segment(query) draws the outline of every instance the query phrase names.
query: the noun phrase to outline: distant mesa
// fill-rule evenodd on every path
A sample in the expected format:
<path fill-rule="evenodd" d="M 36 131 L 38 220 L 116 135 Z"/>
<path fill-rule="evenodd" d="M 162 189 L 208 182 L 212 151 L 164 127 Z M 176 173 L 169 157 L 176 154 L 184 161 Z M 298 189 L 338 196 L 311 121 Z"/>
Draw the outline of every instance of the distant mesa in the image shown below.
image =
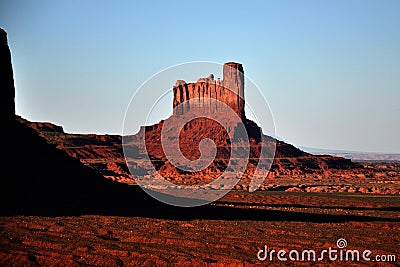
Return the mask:
<path fill-rule="evenodd" d="M 256 123 L 246 118 L 245 111 L 245 95 L 244 72 L 242 64 L 234 62 L 228 62 L 223 65 L 223 79 L 215 79 L 212 73 L 206 78 L 200 78 L 195 82 L 188 82 L 178 79 L 173 87 L 173 116 L 154 125 L 142 127 L 140 132 L 132 138 L 132 144 L 136 145 L 142 153 L 148 153 L 158 172 L 172 181 L 178 180 L 182 182 L 193 180 L 200 183 L 208 182 L 219 177 L 226 169 L 230 159 L 231 146 L 233 140 L 229 140 L 228 132 L 233 131 L 238 137 L 235 125 L 225 129 L 218 123 L 210 119 L 198 118 L 187 123 L 180 133 L 179 140 L 180 151 L 187 159 L 194 160 L 199 158 L 201 154 L 199 148 L 200 142 L 205 138 L 211 139 L 217 147 L 216 157 L 211 165 L 199 172 L 189 172 L 180 170 L 169 162 L 164 152 L 161 142 L 161 132 L 166 122 L 189 112 L 198 113 L 199 117 L 209 109 L 218 116 L 225 116 L 219 112 L 220 102 L 228 105 L 240 118 L 245 127 L 250 142 L 250 159 L 247 164 L 246 171 L 242 179 L 244 183 L 248 183 L 259 163 L 261 147 L 267 147 L 268 156 L 273 163 L 269 176 L 282 175 L 297 175 L 316 172 L 322 173 L 329 172 L 333 169 L 348 170 L 359 166 L 346 159 L 328 156 L 315 156 L 283 142 L 262 134 L 261 129 Z M 214 99 L 218 101 L 210 105 L 207 99 Z M 145 144 L 139 142 L 144 136 Z M 240 158 L 246 158 L 249 156 L 244 154 Z M 266 173 L 270 167 L 265 165 Z"/>
<path fill-rule="evenodd" d="M 195 82 L 187 82 L 183 80 L 177 80 L 173 89 L 173 115 L 169 118 L 154 125 L 143 127 L 137 135 L 137 146 L 148 153 L 158 172 L 164 177 L 186 181 L 196 179 L 200 182 L 213 180 L 221 175 L 226 169 L 230 160 L 235 162 L 249 157 L 244 148 L 240 158 L 230 159 L 233 142 L 238 142 L 238 138 L 246 133 L 239 131 L 238 124 L 242 122 L 247 132 L 248 138 L 252 140 L 252 159 L 249 170 L 253 171 L 257 165 L 260 154 L 261 140 L 261 130 L 259 126 L 245 117 L 244 82 L 244 71 L 241 63 L 229 62 L 223 65 L 223 79 L 216 78 L 211 74 L 206 78 L 200 78 Z M 161 141 L 161 136 L 164 126 L 168 123 L 174 123 L 175 119 L 183 116 L 189 113 L 196 114 L 196 119 L 188 121 L 180 132 L 179 141 L 180 152 L 189 160 L 196 160 L 200 158 L 200 142 L 206 138 L 212 140 L 217 147 L 215 160 L 207 168 L 197 172 L 181 170 L 170 163 L 165 154 Z M 224 119 L 228 127 L 224 128 L 216 119 Z M 140 143 L 140 136 L 144 136 L 145 144 Z M 249 143 L 242 143 L 238 146 L 248 147 Z M 271 162 L 274 155 L 274 148 L 270 154 Z M 227 107 L 234 113 L 226 114 Z M 234 136 L 235 141 L 230 139 L 230 133 Z M 212 114 L 212 118 L 208 118 L 205 114 Z M 235 113 L 238 119 L 231 117 Z M 269 138 L 272 144 L 275 140 Z M 177 124 L 174 128 L 181 128 Z M 252 173 L 248 173 L 249 178 Z"/>

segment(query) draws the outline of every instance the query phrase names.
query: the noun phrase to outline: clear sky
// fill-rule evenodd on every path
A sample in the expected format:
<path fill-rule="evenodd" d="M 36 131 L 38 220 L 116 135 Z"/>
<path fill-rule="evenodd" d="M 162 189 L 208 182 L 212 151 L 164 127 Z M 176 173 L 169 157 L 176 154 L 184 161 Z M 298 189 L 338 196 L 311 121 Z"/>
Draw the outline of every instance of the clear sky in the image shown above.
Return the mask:
<path fill-rule="evenodd" d="M 28 119 L 36 121 L 49 121 L 63 126 L 66 132 L 87 133 L 121 133 L 125 110 L 134 92 L 150 76 L 169 66 L 189 61 L 242 62 L 246 73 L 261 89 L 270 104 L 275 120 L 277 137 L 298 146 L 363 151 L 400 152 L 400 1 L 339 0 L 331 1 L 132 1 L 71 0 L 63 1 L 2 1 L 0 3 L 0 26 L 7 31 L 12 54 L 17 93 L 16 98 L 17 113 Z"/>

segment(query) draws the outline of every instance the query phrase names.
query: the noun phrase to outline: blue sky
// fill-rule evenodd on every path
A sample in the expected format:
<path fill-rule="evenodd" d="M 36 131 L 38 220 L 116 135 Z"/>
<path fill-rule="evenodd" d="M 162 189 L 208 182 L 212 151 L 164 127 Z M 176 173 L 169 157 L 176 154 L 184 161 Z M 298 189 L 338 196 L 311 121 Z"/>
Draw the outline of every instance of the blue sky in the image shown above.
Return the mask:
<path fill-rule="evenodd" d="M 63 126 L 67 132 L 86 133 L 121 133 L 124 114 L 130 99 L 139 86 L 152 75 L 169 66 L 191 61 L 206 61 L 219 62 L 236 61 L 242 63 L 246 73 L 261 89 L 270 104 L 275 120 L 277 137 L 298 146 L 365 151 L 400 152 L 400 125 L 399 121 L 400 107 L 400 1 L 339 0 L 335 1 L 81 1 L 17 1 L 0 2 L 0 26 L 7 31 L 12 54 L 17 93 L 16 98 L 17 113 L 30 120 L 52 122 Z"/>

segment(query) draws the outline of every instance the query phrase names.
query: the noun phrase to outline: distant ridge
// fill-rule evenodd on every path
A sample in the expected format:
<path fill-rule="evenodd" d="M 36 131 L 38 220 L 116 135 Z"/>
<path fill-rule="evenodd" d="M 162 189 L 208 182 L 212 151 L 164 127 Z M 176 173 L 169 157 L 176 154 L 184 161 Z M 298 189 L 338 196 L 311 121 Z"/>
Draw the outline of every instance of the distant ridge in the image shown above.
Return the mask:
<path fill-rule="evenodd" d="M 341 150 L 325 149 L 305 147 L 300 146 L 299 148 L 304 151 L 310 153 L 318 155 L 329 155 L 342 157 L 353 160 L 358 161 L 400 161 L 400 153 L 396 153 L 374 152 L 352 151 L 345 150 Z"/>

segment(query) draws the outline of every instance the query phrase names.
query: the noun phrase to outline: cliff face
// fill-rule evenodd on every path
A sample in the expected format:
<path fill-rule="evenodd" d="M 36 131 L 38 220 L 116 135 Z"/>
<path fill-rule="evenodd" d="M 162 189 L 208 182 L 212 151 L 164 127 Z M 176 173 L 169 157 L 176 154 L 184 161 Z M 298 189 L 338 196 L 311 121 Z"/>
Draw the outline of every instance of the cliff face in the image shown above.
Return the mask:
<path fill-rule="evenodd" d="M 0 28 L 0 88 L 0 107 L 1 121 L 9 125 L 14 120 L 15 108 L 14 97 L 15 99 L 15 90 L 14 85 L 13 72 L 11 60 L 11 55 L 9 47 L 8 48 L 7 34 L 4 30 Z"/>
<path fill-rule="evenodd" d="M 43 137 L 39 136 L 37 131 L 50 131 L 57 136 L 58 141 L 62 140 L 63 131 L 61 127 L 46 123 L 31 123 L 15 116 L 13 71 L 10 52 L 7 42 L 7 36 L 4 30 L 0 29 L 0 89 L 1 95 L 0 102 L 2 122 L 6 127 L 2 128 L 3 143 L 9 144 L 2 147 L 2 152 L 4 156 L 2 160 L 2 170 L 0 182 L 0 215 L 13 215 L 17 214 L 54 216 L 56 215 L 107 214 L 139 216 L 144 214 L 151 210 L 166 210 L 168 206 L 156 201 L 141 190 L 124 184 L 113 182 L 104 178 L 99 172 L 87 167 L 63 151 L 58 149 L 53 145 L 49 145 Z M 118 171 L 118 166 L 110 166 L 114 171 Z M 135 203 L 142 203 L 138 207 L 132 208 Z M 96 153 L 91 149 L 89 153 Z"/>
<path fill-rule="evenodd" d="M 212 105 L 204 102 L 211 98 L 224 103 L 237 113 L 241 119 L 245 118 L 244 103 L 244 73 L 242 64 L 232 62 L 224 63 L 223 72 L 223 81 L 219 77 L 216 81 L 213 74 L 210 74 L 208 78 L 200 78 L 194 83 L 187 83 L 181 79 L 177 81 L 173 89 L 174 96 L 173 101 L 174 115 L 181 115 L 190 110 L 194 110 L 199 111 L 200 115 L 204 109 L 211 109 L 211 112 L 218 112 L 219 108 L 219 103 L 215 101 Z M 197 100 L 196 102 L 190 104 L 186 102 L 190 99 Z"/>

